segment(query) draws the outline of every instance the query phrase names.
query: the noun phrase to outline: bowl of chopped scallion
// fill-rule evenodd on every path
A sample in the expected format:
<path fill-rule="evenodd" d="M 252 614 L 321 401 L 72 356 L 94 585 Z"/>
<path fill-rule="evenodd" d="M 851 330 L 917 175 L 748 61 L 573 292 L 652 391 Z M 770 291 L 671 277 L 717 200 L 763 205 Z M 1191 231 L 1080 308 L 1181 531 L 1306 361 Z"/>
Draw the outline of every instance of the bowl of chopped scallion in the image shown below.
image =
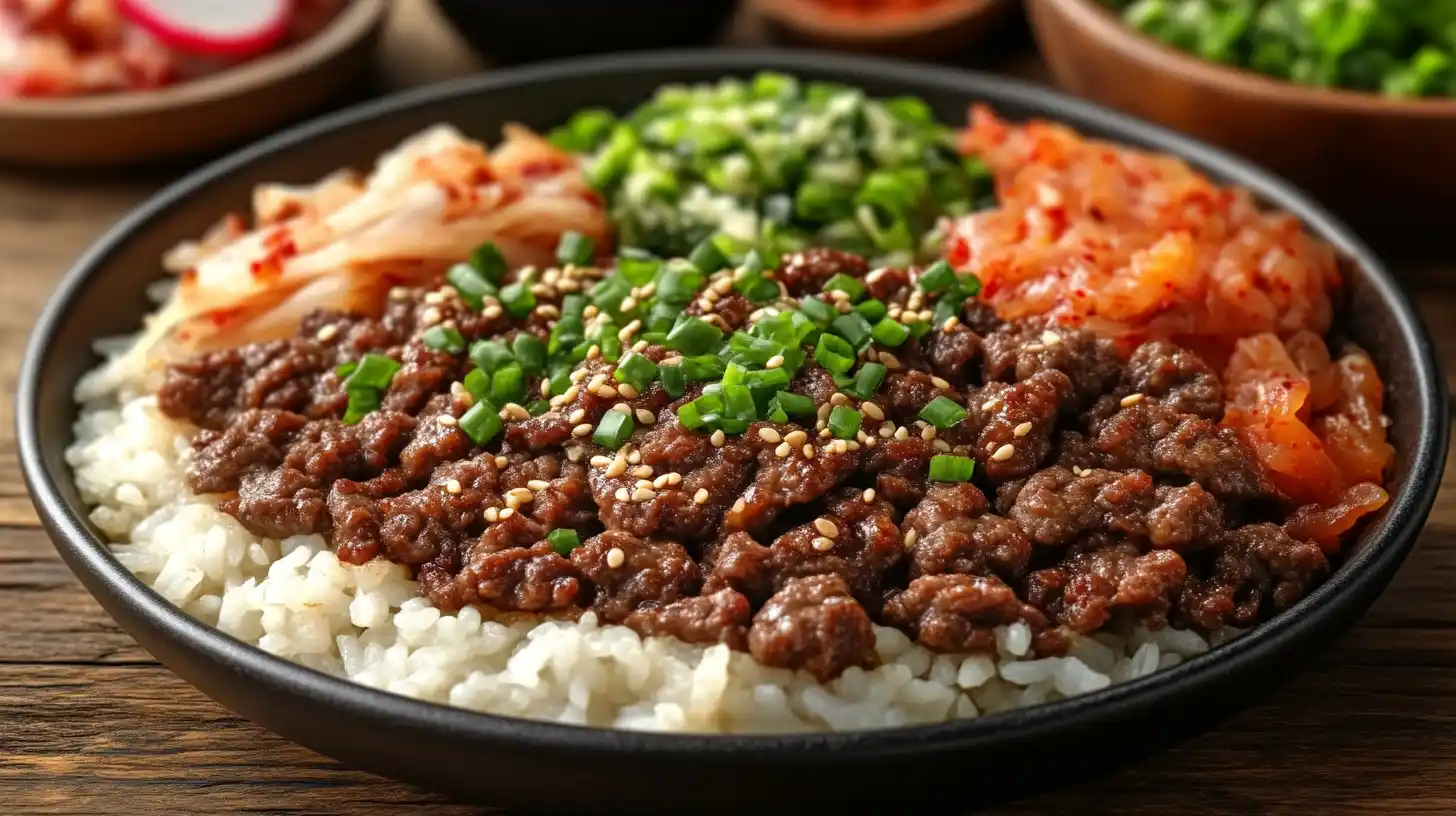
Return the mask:
<path fill-rule="evenodd" d="M 1432 229 L 1456 207 L 1456 3 L 1439 0 L 1030 0 L 1028 8 L 1041 48 L 1055 78 L 1072 91 L 1243 153 L 1306 186 L 1389 248 L 1430 239 Z"/>

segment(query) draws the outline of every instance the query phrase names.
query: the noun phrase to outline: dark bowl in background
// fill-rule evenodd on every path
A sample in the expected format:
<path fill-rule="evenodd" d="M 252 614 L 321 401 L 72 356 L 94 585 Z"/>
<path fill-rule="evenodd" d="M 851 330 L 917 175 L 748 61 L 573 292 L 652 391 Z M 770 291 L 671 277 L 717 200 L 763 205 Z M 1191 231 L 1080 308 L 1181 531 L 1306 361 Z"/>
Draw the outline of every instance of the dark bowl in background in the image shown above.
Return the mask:
<path fill-rule="evenodd" d="M 1434 501 L 1447 451 L 1446 390 L 1430 340 L 1412 306 L 1380 262 L 1352 232 L 1304 194 L 1245 161 L 1177 134 L 1024 82 L 868 58 L 773 52 L 686 51 L 586 59 L 494 72 L 385 99 L 295 128 L 191 174 L 138 208 L 83 254 L 41 316 L 24 360 L 16 403 L 22 467 L 41 518 L 71 569 L 116 620 L 165 665 L 220 703 L 281 735 L 355 766 L 484 803 L 536 809 L 681 812 L 687 805 L 761 812 L 764 808 L 833 809 L 955 801 L 962 810 L 996 799 L 1038 791 L 1132 761 L 1207 728 L 1278 684 L 1352 625 L 1381 591 L 1410 551 Z M 1339 569 L 1299 604 L 1236 641 L 1166 671 L 1082 697 L 961 722 L 858 733 L 742 736 L 666 735 L 582 728 L 478 714 L 412 700 L 342 681 L 269 655 L 188 617 L 134 577 L 116 560 L 88 519 L 64 457 L 76 411 L 71 392 L 80 375 L 96 364 L 93 339 L 135 330 L 149 307 L 143 289 L 160 274 L 158 258 L 172 243 L 199 234 L 224 211 L 246 209 L 254 183 L 312 181 L 347 163 L 361 168 L 406 135 L 443 120 L 492 140 L 507 121 L 549 128 L 583 105 L 603 105 L 621 111 L 645 99 L 662 83 L 707 81 L 762 69 L 855 84 L 876 95 L 919 94 L 947 121 L 960 121 L 970 101 L 989 102 L 1010 118 L 1043 117 L 1068 123 L 1087 134 L 1175 154 L 1222 181 L 1249 186 L 1269 205 L 1292 212 L 1349 258 L 1344 330 L 1371 352 L 1385 377 L 1396 457 L 1387 485 L 1393 500 L 1366 528 Z"/>
<path fill-rule="evenodd" d="M 437 6 L 455 29 L 479 52 L 500 63 L 515 64 L 579 55 L 700 45 L 713 41 L 723 29 L 738 5 L 738 0 L 434 0 Z"/>

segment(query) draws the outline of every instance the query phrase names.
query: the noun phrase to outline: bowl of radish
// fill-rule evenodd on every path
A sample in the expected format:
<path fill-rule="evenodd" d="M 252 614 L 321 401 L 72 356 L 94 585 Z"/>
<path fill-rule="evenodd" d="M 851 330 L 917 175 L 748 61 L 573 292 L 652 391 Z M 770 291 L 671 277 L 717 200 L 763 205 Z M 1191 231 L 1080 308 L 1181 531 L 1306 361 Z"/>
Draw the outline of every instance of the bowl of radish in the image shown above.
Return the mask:
<path fill-rule="evenodd" d="M 390 0 L 41 0 L 16 4 L 0 2 L 0 162 L 32 166 L 84 168 L 132 165 L 217 151 L 271 131 L 316 110 L 360 78 L 367 71 Z"/>

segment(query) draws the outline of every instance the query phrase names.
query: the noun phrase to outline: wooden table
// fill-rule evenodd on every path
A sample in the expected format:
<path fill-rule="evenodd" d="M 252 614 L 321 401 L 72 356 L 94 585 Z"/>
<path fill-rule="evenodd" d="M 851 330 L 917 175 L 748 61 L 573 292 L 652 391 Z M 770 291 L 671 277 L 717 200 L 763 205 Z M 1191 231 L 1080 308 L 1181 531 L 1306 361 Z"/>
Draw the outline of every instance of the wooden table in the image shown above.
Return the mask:
<path fill-rule="evenodd" d="M 0 174 L 0 448 L 0 813 L 199 813 L 458 814 L 474 812 L 425 792 L 342 766 L 240 720 L 162 668 L 110 620 L 67 570 L 36 523 L 15 462 L 11 394 L 28 327 L 67 265 L 103 228 L 166 180 L 158 177 L 71 180 Z M 1365 620 L 1315 666 L 1222 728 L 1092 785 L 1028 799 L 997 813 L 1372 814 L 1456 812 L 1456 599 L 1446 579 L 1456 580 L 1456 489 L 1449 481 L 1418 549 Z M 472 70 L 477 64 L 425 9 L 422 0 L 400 0 L 382 61 L 388 86 L 414 85 Z M 1421 287 L 1416 294 L 1451 371 L 1456 371 L 1456 295 Z M 1414 280 L 1434 280 L 1436 271 L 1456 272 L 1455 255 L 1442 264 L 1408 264 L 1402 271 Z"/>

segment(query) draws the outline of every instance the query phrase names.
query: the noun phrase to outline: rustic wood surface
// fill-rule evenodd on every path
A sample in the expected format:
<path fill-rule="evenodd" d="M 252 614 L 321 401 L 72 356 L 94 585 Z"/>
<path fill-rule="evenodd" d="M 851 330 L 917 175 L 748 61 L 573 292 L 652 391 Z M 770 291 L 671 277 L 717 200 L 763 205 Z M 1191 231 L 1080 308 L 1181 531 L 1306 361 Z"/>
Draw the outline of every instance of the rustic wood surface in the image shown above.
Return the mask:
<path fill-rule="evenodd" d="M 66 266 L 103 228 L 165 180 L 161 178 L 59 179 L 0 173 L 0 468 L 0 813 L 158 813 L 464 814 L 475 811 L 419 790 L 348 768 L 274 736 L 231 714 L 162 668 L 110 620 L 65 568 L 36 522 L 15 463 L 11 394 L 28 326 Z M 1456 492 L 1449 481 L 1418 549 L 1364 621 L 1312 668 L 1228 724 L 1185 745 L 1093 784 L 1028 799 L 997 813 L 1376 814 L 1456 812 L 1456 605 L 1446 578 L 1456 579 Z M 478 67 L 417 0 L 401 0 L 382 60 L 385 87 L 413 86 Z M 1416 294 L 1450 370 L 1456 371 L 1456 295 L 1426 286 Z M 1411 280 L 1434 281 L 1456 270 L 1455 255 L 1442 262 L 1403 265 Z"/>

